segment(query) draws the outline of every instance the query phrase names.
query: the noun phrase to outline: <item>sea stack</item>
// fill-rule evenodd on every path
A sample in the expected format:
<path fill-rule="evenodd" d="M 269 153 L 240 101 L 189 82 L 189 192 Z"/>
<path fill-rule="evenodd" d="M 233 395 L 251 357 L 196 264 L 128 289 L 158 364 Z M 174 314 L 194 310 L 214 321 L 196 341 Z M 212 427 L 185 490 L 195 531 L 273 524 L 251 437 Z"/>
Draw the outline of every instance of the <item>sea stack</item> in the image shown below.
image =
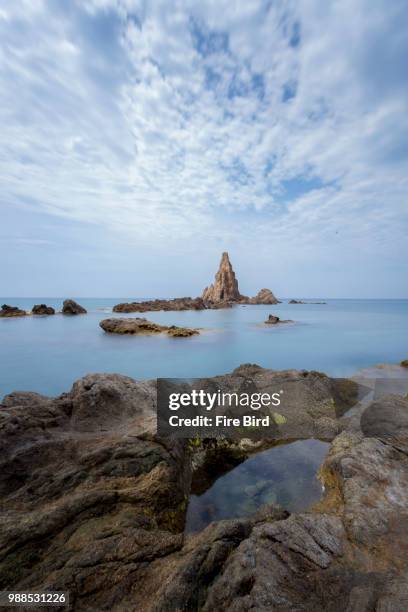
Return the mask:
<path fill-rule="evenodd" d="M 241 300 L 242 298 L 238 288 L 238 282 L 229 259 L 229 256 L 227 252 L 223 252 L 219 268 L 216 274 L 214 284 L 205 288 L 202 295 L 202 300 L 215 303 L 232 301 L 236 302 Z"/>

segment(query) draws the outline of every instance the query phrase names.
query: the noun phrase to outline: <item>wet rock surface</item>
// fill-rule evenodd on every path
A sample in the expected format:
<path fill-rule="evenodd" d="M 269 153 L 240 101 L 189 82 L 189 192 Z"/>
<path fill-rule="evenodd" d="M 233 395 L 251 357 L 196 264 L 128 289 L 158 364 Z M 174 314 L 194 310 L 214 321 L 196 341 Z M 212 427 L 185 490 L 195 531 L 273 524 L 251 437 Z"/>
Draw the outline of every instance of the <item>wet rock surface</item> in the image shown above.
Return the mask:
<path fill-rule="evenodd" d="M 55 309 L 50 306 L 48 306 L 45 304 L 38 304 L 33 306 L 32 310 L 32 314 L 37 315 L 54 315 L 55 313 Z"/>
<path fill-rule="evenodd" d="M 0 317 L 6 318 L 9 317 L 15 317 L 26 316 L 27 312 L 16 307 L 5 304 L 3 304 L 0 310 Z"/>
<path fill-rule="evenodd" d="M 68 299 L 63 302 L 63 304 L 62 313 L 68 315 L 86 314 L 87 310 L 72 299 Z"/>
<path fill-rule="evenodd" d="M 133 335 L 165 333 L 172 337 L 188 337 L 199 334 L 198 330 L 189 328 L 185 328 L 174 326 L 165 326 L 149 321 L 145 318 L 135 317 L 137 318 L 111 318 L 100 321 L 99 325 L 106 333 L 127 334 Z"/>
<path fill-rule="evenodd" d="M 320 504 L 306 512 L 291 515 L 277 506 L 262 507 L 252 518 L 220 521 L 193 536 L 183 537 L 182 529 L 190 486 L 194 451 L 187 441 L 159 439 L 155 433 L 155 381 L 137 382 L 128 377 L 112 374 L 94 374 L 77 381 L 69 392 L 55 399 L 28 392 L 7 395 L 0 406 L 1 490 L 0 535 L 0 588 L 20 590 L 69 590 L 71 610 L 127 610 L 159 612 L 180 610 L 235 611 L 261 610 L 359 612 L 405 612 L 407 599 L 408 517 L 408 442 L 402 416 L 406 400 L 393 396 L 379 400 L 392 421 L 392 439 L 382 436 L 381 406 L 372 405 L 362 423 L 362 431 L 332 433 L 332 447 L 319 473 L 326 492 Z M 280 377 L 290 378 L 296 386 L 303 379 L 305 402 L 298 405 L 299 419 L 313 431 L 320 418 L 338 422 L 338 404 L 352 394 L 347 384 L 342 387 L 322 374 L 310 372 L 272 372 L 249 363 L 213 382 L 228 387 L 249 374 L 264 388 Z"/>

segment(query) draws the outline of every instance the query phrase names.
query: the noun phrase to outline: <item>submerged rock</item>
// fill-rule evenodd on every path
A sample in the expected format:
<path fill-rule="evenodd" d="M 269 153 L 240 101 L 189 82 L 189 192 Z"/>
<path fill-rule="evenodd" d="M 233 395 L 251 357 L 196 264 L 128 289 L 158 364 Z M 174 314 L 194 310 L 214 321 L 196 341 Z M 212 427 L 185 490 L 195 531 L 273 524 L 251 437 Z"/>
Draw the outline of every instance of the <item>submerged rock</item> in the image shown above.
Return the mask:
<path fill-rule="evenodd" d="M 62 313 L 70 315 L 85 314 L 87 313 L 87 310 L 72 299 L 68 299 L 63 302 L 63 304 Z"/>
<path fill-rule="evenodd" d="M 32 314 L 39 315 L 54 315 L 55 313 L 55 309 L 50 306 L 48 306 L 45 304 L 40 304 L 38 305 L 34 305 L 32 309 Z"/>
<path fill-rule="evenodd" d="M 27 312 L 16 307 L 4 304 L 3 304 L 0 311 L 0 317 L 6 318 L 7 317 L 15 317 L 26 316 Z"/>
<path fill-rule="evenodd" d="M 169 336 L 176 337 L 189 337 L 193 335 L 198 335 L 199 333 L 198 329 L 184 328 L 175 326 L 171 326 L 167 329 L 167 333 Z"/>
<path fill-rule="evenodd" d="M 307 301 L 292 299 L 287 303 L 292 304 L 326 304 L 326 302 L 322 301 Z"/>
<path fill-rule="evenodd" d="M 186 337 L 199 334 L 198 330 L 173 326 L 165 326 L 149 321 L 145 318 L 135 317 L 137 318 L 111 318 L 100 321 L 99 326 L 106 332 L 120 334 L 151 334 L 167 332 L 167 334 L 173 337 Z"/>

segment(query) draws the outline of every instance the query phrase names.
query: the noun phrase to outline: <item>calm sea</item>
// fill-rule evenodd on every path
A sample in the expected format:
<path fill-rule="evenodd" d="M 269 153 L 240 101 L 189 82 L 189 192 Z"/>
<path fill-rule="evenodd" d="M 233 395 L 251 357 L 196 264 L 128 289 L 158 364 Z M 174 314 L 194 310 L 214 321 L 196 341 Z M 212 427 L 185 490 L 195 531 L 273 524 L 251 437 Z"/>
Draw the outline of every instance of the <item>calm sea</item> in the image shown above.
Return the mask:
<path fill-rule="evenodd" d="M 240 306 L 223 310 L 172 312 L 159 312 L 121 316 L 145 316 L 154 322 L 202 328 L 203 334 L 189 338 L 169 338 L 165 335 L 136 337 L 107 335 L 98 326 L 99 321 L 111 315 L 112 306 L 121 301 L 130 301 L 138 298 L 78 298 L 78 302 L 87 308 L 89 314 L 80 316 L 29 317 L 12 319 L 0 319 L 0 396 L 15 390 L 30 390 L 53 395 L 68 390 L 76 379 L 90 372 L 117 372 L 139 379 L 162 377 L 198 377 L 226 373 L 243 363 L 254 363 L 274 369 L 299 368 L 320 370 L 334 376 L 348 376 L 362 368 L 381 363 L 395 363 L 408 358 L 408 300 L 328 300 L 326 305 L 291 305 L 284 303 L 273 306 Z M 60 310 L 62 298 L 2 298 L 0 302 L 30 309 L 36 303 L 46 303 Z M 296 324 L 266 327 L 261 324 L 271 312 L 284 319 L 292 319 Z"/>

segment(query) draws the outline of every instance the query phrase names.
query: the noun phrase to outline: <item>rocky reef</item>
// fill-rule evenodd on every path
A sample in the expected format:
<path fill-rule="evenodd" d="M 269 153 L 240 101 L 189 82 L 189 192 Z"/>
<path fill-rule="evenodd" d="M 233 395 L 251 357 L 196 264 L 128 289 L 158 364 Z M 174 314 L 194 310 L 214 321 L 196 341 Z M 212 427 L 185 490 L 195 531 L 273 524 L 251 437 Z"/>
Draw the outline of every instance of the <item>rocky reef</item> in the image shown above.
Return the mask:
<path fill-rule="evenodd" d="M 139 302 L 119 303 L 112 308 L 114 312 L 128 313 L 137 312 L 164 311 L 202 310 L 208 308 L 201 298 L 181 297 L 183 298 L 176 298 L 167 300 L 159 299 L 149 301 Z"/>
<path fill-rule="evenodd" d="M 119 334 L 128 334 L 132 335 L 143 334 L 154 334 L 166 332 L 169 335 L 173 337 L 187 337 L 199 334 L 199 330 L 174 326 L 165 326 L 149 321 L 145 318 L 135 317 L 137 318 L 111 318 L 100 321 L 99 325 L 105 332 Z"/>
<path fill-rule="evenodd" d="M 210 286 L 205 288 L 201 297 L 194 298 L 186 297 L 167 299 L 160 299 L 137 302 L 120 303 L 113 307 L 113 312 L 130 313 L 134 312 L 167 311 L 197 310 L 229 308 L 235 304 L 276 304 L 281 303 L 274 295 L 270 289 L 265 288 L 261 289 L 255 297 L 248 297 L 243 295 L 239 292 L 238 283 L 230 261 L 228 253 L 224 252 L 221 259 L 220 265 L 215 277 L 215 282 Z"/>
<path fill-rule="evenodd" d="M 3 304 L 0 311 L 0 317 L 6 318 L 9 317 L 17 317 L 26 316 L 27 312 L 16 307 L 5 304 Z"/>
<path fill-rule="evenodd" d="M 87 310 L 72 299 L 66 299 L 63 303 L 62 313 L 68 315 L 86 314 Z"/>
<path fill-rule="evenodd" d="M 65 590 L 70 592 L 69 610 L 164 612 L 203 610 L 207 612 L 265 610 L 312 612 L 405 612 L 408 593 L 406 564 L 408 553 L 408 434 L 405 417 L 408 400 L 394 395 L 366 408 L 360 426 L 351 425 L 343 413 L 347 404 L 355 400 L 354 386 L 315 372 L 276 372 L 247 364 L 212 382 L 229 387 L 242 384 L 250 375 L 258 389 L 288 378 L 294 387 L 302 385 L 304 401 L 297 404 L 297 414 L 306 436 L 317 435 L 324 420 L 332 422 L 325 437 L 333 442 L 319 473 L 326 490 L 322 501 L 307 512 L 291 514 L 276 506 L 263 507 L 252 518 L 219 521 L 194 536 L 183 536 L 184 519 L 196 457 L 207 450 L 186 440 L 159 439 L 156 433 L 156 389 L 154 380 L 137 382 L 123 375 L 90 374 L 74 384 L 71 391 L 53 399 L 34 393 L 12 393 L 0 404 L 1 489 L 0 540 L 0 588 L 18 590 Z M 384 436 L 381 405 L 393 419 Z"/>
<path fill-rule="evenodd" d="M 54 315 L 56 310 L 52 307 L 45 304 L 40 304 L 38 305 L 34 305 L 32 309 L 32 314 L 37 315 Z"/>

